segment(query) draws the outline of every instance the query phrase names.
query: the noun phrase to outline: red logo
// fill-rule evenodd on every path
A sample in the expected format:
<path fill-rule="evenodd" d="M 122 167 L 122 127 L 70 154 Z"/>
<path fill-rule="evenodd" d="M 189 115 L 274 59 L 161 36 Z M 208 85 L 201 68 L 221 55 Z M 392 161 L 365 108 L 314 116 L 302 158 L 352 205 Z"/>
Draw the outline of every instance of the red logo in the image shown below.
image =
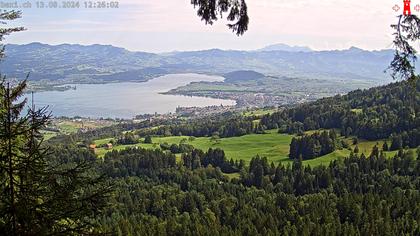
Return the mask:
<path fill-rule="evenodd" d="M 411 15 L 411 8 L 410 4 L 411 0 L 403 0 L 404 2 L 404 9 L 403 13 L 405 16 L 410 15 Z"/>
<path fill-rule="evenodd" d="M 403 0 L 403 3 L 402 8 L 399 4 L 395 4 L 392 8 L 393 11 L 398 12 L 402 9 L 403 10 L 403 14 L 404 16 L 408 16 L 412 14 L 415 14 L 411 11 L 420 12 L 420 4 L 418 4 L 418 1 L 420 0 Z M 411 7 L 411 5 L 413 5 L 413 10 Z"/>

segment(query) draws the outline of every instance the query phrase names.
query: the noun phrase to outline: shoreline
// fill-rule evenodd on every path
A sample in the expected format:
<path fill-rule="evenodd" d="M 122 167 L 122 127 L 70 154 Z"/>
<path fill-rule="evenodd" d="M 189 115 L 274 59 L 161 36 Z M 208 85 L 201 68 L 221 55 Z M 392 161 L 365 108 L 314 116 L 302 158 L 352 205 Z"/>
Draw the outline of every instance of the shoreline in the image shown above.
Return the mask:
<path fill-rule="evenodd" d="M 177 107 L 204 107 L 217 105 L 232 106 L 236 106 L 236 101 L 232 99 L 221 99 L 199 96 L 188 96 L 181 94 L 167 94 L 170 90 L 198 81 L 220 81 L 224 78 L 211 76 L 206 74 L 184 73 L 179 74 L 171 74 L 157 77 L 147 81 L 129 80 L 131 81 L 102 81 L 94 83 L 81 83 L 61 84 L 53 89 L 45 90 L 35 90 L 36 96 L 35 100 L 41 105 L 49 105 L 55 117 L 67 116 L 68 117 L 79 117 L 125 119 L 132 119 L 138 115 L 153 114 L 164 114 L 175 113 Z M 121 99 L 127 97 L 127 102 L 122 103 Z M 25 96 L 29 98 L 28 93 L 34 89 L 29 89 Z M 77 100 L 82 105 L 74 105 Z M 115 115 L 115 111 L 119 111 L 119 115 Z M 57 98 L 62 96 L 65 100 Z M 150 82 L 143 85 L 144 82 Z"/>
<path fill-rule="evenodd" d="M 195 72 L 174 72 L 176 73 L 171 73 L 152 75 L 151 77 L 139 79 L 131 80 L 132 79 L 126 80 L 115 80 L 105 81 L 100 79 L 95 81 L 94 79 L 81 81 L 65 81 L 61 80 L 53 81 L 47 80 L 49 81 L 34 81 L 28 80 L 29 84 L 28 92 L 33 92 L 37 93 L 40 92 L 55 91 L 64 92 L 73 89 L 71 86 L 80 85 L 80 84 L 87 85 L 115 84 L 118 83 L 145 83 L 160 77 L 171 75 L 192 75 L 194 74 L 206 76 L 216 76 L 223 77 L 222 74 L 215 73 Z M 31 87 L 39 87 L 32 90 Z M 70 87 L 63 89 L 63 86 Z M 177 89 L 178 88 L 174 88 L 170 90 Z"/>

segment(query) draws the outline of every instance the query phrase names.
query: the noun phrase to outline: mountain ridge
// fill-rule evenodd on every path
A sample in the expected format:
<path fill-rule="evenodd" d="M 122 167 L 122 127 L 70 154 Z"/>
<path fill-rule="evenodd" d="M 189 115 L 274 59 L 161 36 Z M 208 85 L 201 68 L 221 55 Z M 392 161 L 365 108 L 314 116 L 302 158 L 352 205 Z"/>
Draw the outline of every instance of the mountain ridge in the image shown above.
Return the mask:
<path fill-rule="evenodd" d="M 313 51 L 312 49 L 306 46 L 292 46 L 282 43 L 279 43 L 275 44 L 269 45 L 257 50 L 258 51 L 282 51 L 299 52 L 308 52 Z"/>
<path fill-rule="evenodd" d="M 135 79 L 122 77 L 123 72 L 137 71 L 144 69 L 153 69 L 148 71 L 155 71 L 155 69 L 169 73 L 205 73 L 222 75 L 233 71 L 250 70 L 272 76 L 278 76 L 299 77 L 308 79 L 351 80 L 365 80 L 380 84 L 391 81 L 383 72 L 388 66 L 393 57 L 393 50 L 368 51 L 354 47 L 344 50 L 298 52 L 282 51 L 249 51 L 212 49 L 196 51 L 187 51 L 159 54 L 137 51 L 132 51 L 119 47 L 97 44 L 90 45 L 70 44 L 51 45 L 38 42 L 27 44 L 6 44 L 6 58 L 1 64 L 1 72 L 15 78 L 23 78 L 29 71 L 35 80 L 64 80 L 68 82 L 91 82 L 103 76 L 111 77 L 114 73 L 118 75 L 118 81 L 130 81 Z M 158 75 L 151 72 L 139 79 L 143 81 Z M 41 60 L 48 63 L 40 63 Z"/>
<path fill-rule="evenodd" d="M 86 48 L 93 47 L 110 47 L 115 48 L 122 49 L 129 52 L 135 53 L 139 52 L 157 55 L 174 54 L 185 52 L 194 52 L 215 51 L 219 51 L 232 52 L 236 51 L 251 52 L 256 52 L 260 51 L 265 48 L 269 48 L 270 47 L 279 45 L 291 48 L 292 49 L 296 48 L 297 49 L 310 49 L 307 51 L 299 51 L 302 52 L 324 52 L 345 51 L 351 51 L 356 50 L 368 52 L 376 52 L 389 51 L 393 51 L 393 49 L 382 49 L 370 50 L 361 48 L 356 46 L 352 46 L 347 49 L 341 49 L 319 50 L 315 50 L 307 46 L 289 46 L 291 45 L 281 43 L 268 45 L 259 49 L 254 50 L 250 49 L 228 49 L 212 48 L 196 50 L 178 50 L 167 52 L 155 53 L 157 52 L 150 52 L 142 50 L 132 50 L 125 48 L 121 46 L 117 46 L 110 44 L 102 44 L 98 43 L 92 44 L 67 43 L 55 44 L 51 44 L 39 42 L 33 42 L 29 43 L 20 44 L 12 43 L 5 44 L 6 47 L 11 46 L 28 46 L 35 45 L 49 47 L 53 47 L 70 46 Z M 271 50 L 274 51 L 286 51 L 288 50 Z M 300 52 L 298 51 L 288 51 L 290 52 Z"/>

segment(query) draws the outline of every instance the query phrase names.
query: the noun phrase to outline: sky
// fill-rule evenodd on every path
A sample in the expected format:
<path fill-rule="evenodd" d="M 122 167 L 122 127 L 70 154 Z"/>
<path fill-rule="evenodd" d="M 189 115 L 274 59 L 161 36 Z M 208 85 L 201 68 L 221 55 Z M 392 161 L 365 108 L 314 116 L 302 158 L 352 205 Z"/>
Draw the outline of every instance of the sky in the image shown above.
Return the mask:
<path fill-rule="evenodd" d="M 249 29 L 243 36 L 239 37 L 232 33 L 226 26 L 226 21 L 221 20 L 210 26 L 201 21 L 189 0 L 113 0 L 119 2 L 119 9 L 85 9 L 83 0 L 79 9 L 38 9 L 35 0 L 23 0 L 19 2 L 32 2 L 32 8 L 22 9 L 23 18 L 11 24 L 23 26 L 28 30 L 9 36 L 5 42 L 21 44 L 35 42 L 54 44 L 70 43 L 87 45 L 92 44 L 103 44 L 123 47 L 133 51 L 160 52 L 199 50 L 214 48 L 238 50 L 254 50 L 271 44 L 282 43 L 291 45 L 308 46 L 315 50 L 323 50 L 344 49 L 354 46 L 365 49 L 372 50 L 392 48 L 392 31 L 389 26 L 397 20 L 396 16 L 402 12 L 397 13 L 391 8 L 397 3 L 401 8 L 403 0 L 251 0 L 247 0 L 250 19 Z M 412 5 L 420 4 L 420 0 L 412 0 Z M 0 4 L 7 1 L 0 0 Z"/>

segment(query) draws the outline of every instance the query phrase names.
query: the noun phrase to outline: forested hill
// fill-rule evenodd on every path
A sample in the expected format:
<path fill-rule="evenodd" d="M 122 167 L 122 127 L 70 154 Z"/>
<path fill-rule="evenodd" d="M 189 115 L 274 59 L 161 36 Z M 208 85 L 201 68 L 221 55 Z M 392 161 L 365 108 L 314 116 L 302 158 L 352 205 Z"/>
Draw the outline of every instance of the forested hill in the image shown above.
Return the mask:
<path fill-rule="evenodd" d="M 307 130 L 311 130 L 323 128 L 335 128 L 340 129 L 342 134 L 347 136 L 353 135 L 370 140 L 375 140 L 389 137 L 393 134 L 400 135 L 406 140 L 404 146 L 410 146 L 415 147 L 419 145 L 420 107 L 420 81 L 415 84 L 407 82 L 399 82 L 384 86 L 373 88 L 366 90 L 356 90 L 344 96 L 338 96 L 322 99 L 312 103 L 303 104 L 296 107 L 269 115 L 264 116 L 260 122 L 268 128 L 279 128 L 285 132 L 294 133 L 300 133 Z"/>
<path fill-rule="evenodd" d="M 253 71 L 233 71 L 235 72 L 231 72 L 224 75 L 225 79 L 225 82 L 232 83 L 243 81 L 249 81 L 262 79 L 267 76 L 264 76 L 266 75 Z"/>

